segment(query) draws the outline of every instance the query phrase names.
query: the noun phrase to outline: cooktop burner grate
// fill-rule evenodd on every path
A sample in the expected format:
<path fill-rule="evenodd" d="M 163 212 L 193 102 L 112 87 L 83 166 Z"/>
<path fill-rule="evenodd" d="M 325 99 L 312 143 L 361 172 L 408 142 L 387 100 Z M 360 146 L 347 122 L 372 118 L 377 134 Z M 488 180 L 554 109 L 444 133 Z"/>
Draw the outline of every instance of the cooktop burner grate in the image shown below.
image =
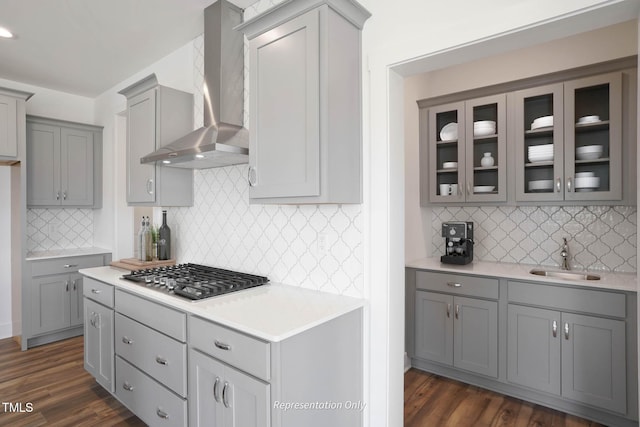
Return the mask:
<path fill-rule="evenodd" d="M 267 277 L 238 272 L 196 264 L 189 263 L 134 271 L 121 277 L 121 278 L 161 291 L 194 300 L 199 300 L 265 284 L 269 281 Z"/>

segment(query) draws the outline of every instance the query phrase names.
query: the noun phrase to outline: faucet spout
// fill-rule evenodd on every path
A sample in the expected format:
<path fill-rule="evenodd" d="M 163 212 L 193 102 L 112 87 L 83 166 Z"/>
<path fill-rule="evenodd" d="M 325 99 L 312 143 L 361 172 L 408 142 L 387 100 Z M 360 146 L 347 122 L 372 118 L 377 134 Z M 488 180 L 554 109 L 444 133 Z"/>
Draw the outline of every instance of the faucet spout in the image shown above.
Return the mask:
<path fill-rule="evenodd" d="M 563 238 L 563 243 L 561 253 L 562 260 L 562 264 L 561 268 L 564 270 L 570 270 L 569 261 L 569 249 L 568 245 L 567 238 Z"/>

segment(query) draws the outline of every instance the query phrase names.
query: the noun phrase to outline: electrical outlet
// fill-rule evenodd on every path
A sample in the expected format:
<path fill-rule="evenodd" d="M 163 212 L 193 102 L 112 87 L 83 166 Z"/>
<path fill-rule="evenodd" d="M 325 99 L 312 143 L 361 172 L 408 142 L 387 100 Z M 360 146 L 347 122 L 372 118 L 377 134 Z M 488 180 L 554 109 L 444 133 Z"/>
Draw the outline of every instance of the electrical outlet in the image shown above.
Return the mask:
<path fill-rule="evenodd" d="M 57 240 L 60 239 L 60 230 L 59 232 L 60 227 L 60 223 L 56 221 L 48 223 L 48 235 L 49 239 L 53 240 Z"/>
<path fill-rule="evenodd" d="M 327 241 L 328 237 L 326 233 L 320 232 L 322 233 L 318 233 L 317 238 L 317 251 L 319 256 L 326 256 L 328 253 L 328 243 Z"/>

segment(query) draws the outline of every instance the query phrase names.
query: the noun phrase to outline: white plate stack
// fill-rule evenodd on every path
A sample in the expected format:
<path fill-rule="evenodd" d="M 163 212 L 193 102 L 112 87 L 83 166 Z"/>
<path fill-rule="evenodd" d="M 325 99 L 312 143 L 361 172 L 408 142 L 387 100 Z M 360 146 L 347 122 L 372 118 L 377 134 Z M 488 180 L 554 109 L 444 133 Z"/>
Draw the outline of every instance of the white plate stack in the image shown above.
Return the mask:
<path fill-rule="evenodd" d="M 592 191 L 599 188 L 600 184 L 600 178 L 595 176 L 593 172 L 580 172 L 575 174 L 575 185 L 576 191 Z"/>
<path fill-rule="evenodd" d="M 549 191 L 553 189 L 553 180 L 531 180 L 533 181 L 529 181 L 528 186 L 529 191 L 534 192 L 545 192 Z"/>
<path fill-rule="evenodd" d="M 529 146 L 528 149 L 528 156 L 529 162 L 534 163 L 539 162 L 552 161 L 554 157 L 554 148 L 553 144 L 543 144 L 545 145 Z"/>
<path fill-rule="evenodd" d="M 493 135 L 496 133 L 496 121 L 485 120 L 483 121 L 474 121 L 474 137 Z"/>
<path fill-rule="evenodd" d="M 591 145 L 589 146 L 581 146 L 576 148 L 576 156 L 577 160 L 594 160 L 598 159 L 602 156 L 603 152 L 603 145 Z"/>
<path fill-rule="evenodd" d="M 552 127 L 553 125 L 553 115 L 549 115 L 551 116 L 545 116 L 537 118 L 532 122 L 531 126 L 531 130 L 535 130 L 541 128 Z"/>

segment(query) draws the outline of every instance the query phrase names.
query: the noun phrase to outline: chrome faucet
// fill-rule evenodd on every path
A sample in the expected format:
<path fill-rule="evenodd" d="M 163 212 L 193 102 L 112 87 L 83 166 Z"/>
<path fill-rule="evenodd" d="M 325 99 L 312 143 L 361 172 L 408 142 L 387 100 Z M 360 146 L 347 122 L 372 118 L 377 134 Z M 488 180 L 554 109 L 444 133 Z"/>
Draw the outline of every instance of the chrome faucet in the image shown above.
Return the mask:
<path fill-rule="evenodd" d="M 562 260 L 562 269 L 565 270 L 570 270 L 569 261 L 569 249 L 567 241 L 567 238 L 563 238 L 563 242 L 561 254 Z"/>

